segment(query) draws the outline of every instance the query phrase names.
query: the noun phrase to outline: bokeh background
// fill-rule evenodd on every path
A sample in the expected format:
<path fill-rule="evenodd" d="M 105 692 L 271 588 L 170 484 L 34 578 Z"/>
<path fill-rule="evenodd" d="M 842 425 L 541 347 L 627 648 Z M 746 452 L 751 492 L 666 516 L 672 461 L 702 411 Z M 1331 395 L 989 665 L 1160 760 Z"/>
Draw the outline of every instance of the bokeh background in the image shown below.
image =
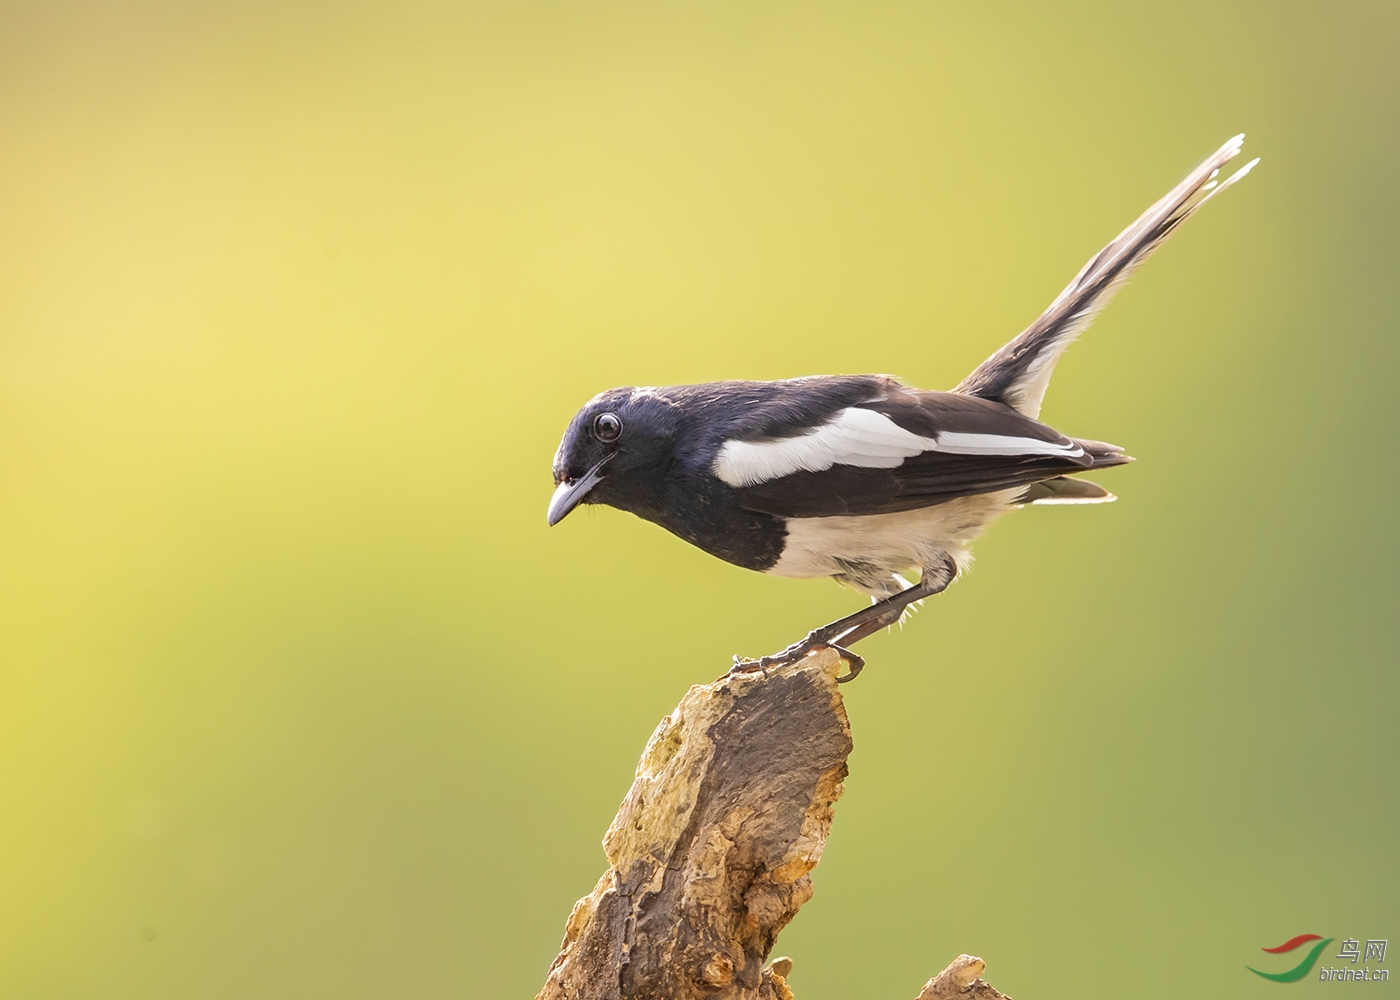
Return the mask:
<path fill-rule="evenodd" d="M 1122 497 L 1111 507 L 1026 509 L 993 527 L 972 573 L 898 633 L 869 641 L 870 670 L 847 692 L 857 750 L 812 901 L 781 939 L 800 999 L 909 996 L 960 950 L 986 956 L 992 982 L 1020 998 L 1104 996 L 1268 995 L 1259 949 L 1299 933 L 1400 939 L 1398 413 L 1400 10 L 1394 3 L 433 3 L 9 3 L 0 8 L 0 996 L 70 998 L 531 997 L 542 982 L 570 907 L 605 867 L 599 844 L 649 732 L 688 687 L 860 604 L 830 582 L 769 579 L 721 564 L 633 517 L 597 508 L 545 529 L 552 452 L 576 406 L 607 386 L 878 370 L 946 388 L 1036 315 L 1090 255 L 1230 134 L 1245 129 L 1262 167 L 1181 230 L 1062 362 L 1043 416 L 1068 432 L 1124 444 L 1141 460 L 1102 479 Z"/>

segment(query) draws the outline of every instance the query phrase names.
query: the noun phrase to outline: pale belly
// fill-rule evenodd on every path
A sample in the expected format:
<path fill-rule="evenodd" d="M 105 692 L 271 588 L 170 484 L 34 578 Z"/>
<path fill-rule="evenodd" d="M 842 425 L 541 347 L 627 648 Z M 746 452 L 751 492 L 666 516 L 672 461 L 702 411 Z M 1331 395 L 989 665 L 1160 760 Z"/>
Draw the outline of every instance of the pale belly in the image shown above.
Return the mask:
<path fill-rule="evenodd" d="M 811 518 L 790 518 L 786 520 L 787 540 L 781 557 L 768 573 L 797 578 L 832 576 L 873 597 L 887 597 L 906 587 L 902 574 L 940 564 L 950 556 L 961 572 L 971 560 L 970 545 L 991 521 L 1012 507 L 1011 500 L 1025 489 L 1019 488 L 957 499 L 928 508 L 889 514 Z"/>

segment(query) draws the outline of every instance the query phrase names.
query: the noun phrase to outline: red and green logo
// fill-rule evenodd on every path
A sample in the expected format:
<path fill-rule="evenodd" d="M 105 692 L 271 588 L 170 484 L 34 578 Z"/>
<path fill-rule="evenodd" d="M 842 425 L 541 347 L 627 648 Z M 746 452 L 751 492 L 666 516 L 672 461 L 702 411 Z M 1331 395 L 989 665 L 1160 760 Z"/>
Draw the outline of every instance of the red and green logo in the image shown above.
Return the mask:
<path fill-rule="evenodd" d="M 1318 942 L 1296 966 L 1284 972 L 1273 973 L 1265 972 L 1246 966 L 1250 971 L 1263 978 L 1278 982 L 1289 983 L 1298 981 L 1310 973 L 1324 948 L 1334 940 L 1334 938 L 1323 939 L 1317 934 L 1303 934 L 1292 938 L 1279 946 L 1261 948 L 1265 953 L 1278 954 L 1291 952 L 1310 942 Z"/>

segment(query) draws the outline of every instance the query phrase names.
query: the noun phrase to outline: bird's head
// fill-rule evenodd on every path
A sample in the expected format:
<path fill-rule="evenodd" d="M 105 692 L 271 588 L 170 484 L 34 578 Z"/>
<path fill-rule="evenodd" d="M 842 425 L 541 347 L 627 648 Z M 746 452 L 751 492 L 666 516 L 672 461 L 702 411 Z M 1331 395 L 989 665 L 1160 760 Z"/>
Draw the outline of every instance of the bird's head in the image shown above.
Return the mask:
<path fill-rule="evenodd" d="M 580 503 L 602 503 L 636 512 L 637 503 L 652 494 L 662 481 L 671 460 L 678 417 L 674 405 L 649 388 L 622 387 L 603 392 L 588 402 L 573 418 L 554 457 L 553 474 L 556 487 L 548 508 L 547 521 L 553 527 Z"/>

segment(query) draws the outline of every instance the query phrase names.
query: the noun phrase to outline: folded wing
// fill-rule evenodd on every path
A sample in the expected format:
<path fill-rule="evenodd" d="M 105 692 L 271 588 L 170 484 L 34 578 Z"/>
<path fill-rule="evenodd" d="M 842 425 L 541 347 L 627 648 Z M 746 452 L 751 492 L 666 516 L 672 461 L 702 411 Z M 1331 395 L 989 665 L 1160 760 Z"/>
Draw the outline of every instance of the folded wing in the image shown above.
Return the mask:
<path fill-rule="evenodd" d="M 1070 473 L 1129 461 L 1115 446 L 1070 439 L 1004 405 L 958 394 L 912 390 L 888 382 L 880 395 L 843 408 L 799 434 L 725 441 L 712 471 L 735 489 L 741 504 L 749 509 L 786 517 L 812 517 L 899 512 L 931 506 L 956 498 L 1035 484 Z"/>

